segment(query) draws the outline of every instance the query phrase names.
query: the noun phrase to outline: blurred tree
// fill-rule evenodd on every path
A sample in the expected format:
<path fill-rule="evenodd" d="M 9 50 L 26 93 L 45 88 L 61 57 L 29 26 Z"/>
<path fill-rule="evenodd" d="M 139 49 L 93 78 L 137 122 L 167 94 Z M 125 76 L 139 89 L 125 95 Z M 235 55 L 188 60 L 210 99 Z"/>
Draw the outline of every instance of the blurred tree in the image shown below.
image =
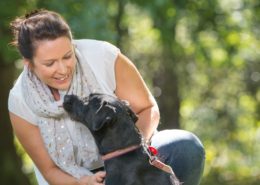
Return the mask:
<path fill-rule="evenodd" d="M 0 44 L 0 85 L 1 83 L 0 100 L 1 103 L 0 110 L 0 148 L 1 146 L 0 159 L 1 166 L 0 171 L 0 178 L 1 184 L 10 185 L 18 184 L 29 185 L 30 183 L 28 178 L 23 170 L 23 164 L 19 156 L 17 155 L 15 146 L 14 145 L 14 139 L 10 122 L 7 109 L 7 103 L 9 91 L 11 89 L 15 76 L 16 69 L 14 66 L 15 62 L 18 57 L 17 53 L 14 50 L 9 44 L 11 41 L 11 33 L 9 29 L 9 25 L 11 20 L 15 18 L 18 14 L 24 12 L 26 8 L 30 8 L 25 1 L 18 1 L 11 0 L 7 1 L 0 1 L 0 29 L 1 27 L 0 34 L 1 41 Z"/>
<path fill-rule="evenodd" d="M 14 15 L 19 15 L 35 6 L 57 11 L 63 15 L 71 26 L 75 38 L 90 38 L 110 41 L 120 47 L 123 52 L 134 61 L 158 100 L 161 112 L 162 121 L 161 128 L 182 128 L 192 131 L 200 136 L 206 148 L 206 162 L 205 177 L 202 184 L 235 184 L 244 184 L 257 185 L 260 180 L 259 159 L 260 145 L 260 103 L 260 77 L 259 54 L 260 44 L 259 39 L 260 3 L 256 0 L 204 0 L 198 1 L 184 0 L 180 1 L 172 0 L 122 0 L 98 1 L 84 0 L 70 0 L 62 2 L 53 0 L 47 1 L 28 0 L 24 2 L 15 3 L 9 0 L 10 4 L 6 9 L 6 4 L 0 4 L 3 10 L 0 14 L 2 19 L 0 34 L 1 39 L 0 64 L 1 83 L 4 88 L 1 96 L 1 102 L 7 103 L 7 96 L 13 80 L 14 70 L 14 62 L 17 57 L 11 48 L 5 46 L 10 40 L 10 33 L 7 29 L 10 20 Z M 6 123 L 0 130 L 6 132 L 1 135 L 1 147 L 11 146 L 5 152 L 1 153 L 4 166 L 10 167 L 10 172 L 3 168 L 4 172 L 13 175 L 12 165 L 6 164 L 8 160 L 4 157 L 8 152 L 15 156 L 10 125 L 8 120 L 6 106 L 1 106 L 1 122 Z M 21 169 L 21 165 L 14 169 Z M 21 173 L 14 171 L 16 175 Z M 11 184 L 22 184 L 13 182 Z"/>
<path fill-rule="evenodd" d="M 176 30 L 178 20 L 182 15 L 181 9 L 183 4 L 182 1 L 177 1 L 176 6 L 174 5 L 172 1 L 166 1 L 168 0 L 160 1 L 155 0 L 153 1 L 133 1 L 136 3 L 143 9 L 147 10 L 150 14 L 153 24 L 154 28 L 160 32 L 159 36 L 161 49 L 160 64 L 156 72 L 153 77 L 153 86 L 159 88 L 161 92 L 158 98 L 158 103 L 160 108 L 161 116 L 161 120 L 162 124 L 160 125 L 161 129 L 170 128 L 180 128 L 180 106 L 181 98 L 179 94 L 179 71 L 178 66 L 183 58 L 183 52 L 181 47 L 179 43 L 175 40 Z"/>
<path fill-rule="evenodd" d="M 110 24 L 113 22 L 113 18 L 111 14 L 116 13 L 116 4 L 112 4 L 107 1 L 97 0 L 98 1 L 84 0 L 76 0 L 78 1 L 71 0 L 67 0 L 62 3 L 59 1 L 54 0 L 46 1 L 38 0 L 37 5 L 38 8 L 45 8 L 51 10 L 56 11 L 62 14 L 69 24 L 72 30 L 75 39 L 81 39 L 85 38 L 94 39 L 106 40 L 111 42 L 115 42 L 117 36 L 115 30 L 114 24 Z"/>
<path fill-rule="evenodd" d="M 166 0 L 138 1 L 132 0 L 141 10 L 147 12 L 152 20 L 153 28 L 159 31 L 160 48 L 160 65 L 155 72 L 153 84 L 160 87 L 162 92 L 158 98 L 162 117 L 162 128 L 181 127 L 192 131 L 200 135 L 206 146 L 207 154 L 206 177 L 205 184 L 236 184 L 237 180 L 253 184 L 259 181 L 260 171 L 255 169 L 259 161 L 258 152 L 260 148 L 259 141 L 260 126 L 259 115 L 259 85 L 260 81 L 259 54 L 259 34 L 258 27 L 259 1 L 242 1 L 238 0 L 226 1 L 222 0 L 200 1 L 173 1 Z M 154 53 L 148 53 L 154 57 Z"/>

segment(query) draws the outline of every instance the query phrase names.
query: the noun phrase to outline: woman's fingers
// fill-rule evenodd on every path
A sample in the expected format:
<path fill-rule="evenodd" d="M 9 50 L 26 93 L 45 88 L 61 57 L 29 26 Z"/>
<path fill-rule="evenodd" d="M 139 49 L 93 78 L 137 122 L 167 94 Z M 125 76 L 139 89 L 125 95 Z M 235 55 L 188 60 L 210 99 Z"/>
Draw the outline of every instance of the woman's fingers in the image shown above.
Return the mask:
<path fill-rule="evenodd" d="M 106 172 L 102 171 L 98 172 L 95 174 L 97 182 L 103 182 L 106 175 Z"/>

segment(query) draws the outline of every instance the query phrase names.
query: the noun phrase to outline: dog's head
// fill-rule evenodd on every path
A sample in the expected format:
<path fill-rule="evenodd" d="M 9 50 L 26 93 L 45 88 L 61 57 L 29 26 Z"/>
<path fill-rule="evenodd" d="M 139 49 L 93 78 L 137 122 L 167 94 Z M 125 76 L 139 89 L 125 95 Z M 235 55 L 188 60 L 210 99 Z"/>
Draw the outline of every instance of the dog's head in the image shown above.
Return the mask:
<path fill-rule="evenodd" d="M 112 151 L 130 146 L 141 143 L 141 137 L 136 128 L 135 123 L 138 119 L 134 112 L 130 108 L 125 102 L 118 99 L 112 96 L 103 94 L 91 94 L 90 96 L 85 98 L 82 100 L 74 95 L 65 95 L 64 100 L 63 107 L 73 119 L 82 123 L 89 128 L 94 138 L 99 149 L 99 152 L 103 155 Z"/>

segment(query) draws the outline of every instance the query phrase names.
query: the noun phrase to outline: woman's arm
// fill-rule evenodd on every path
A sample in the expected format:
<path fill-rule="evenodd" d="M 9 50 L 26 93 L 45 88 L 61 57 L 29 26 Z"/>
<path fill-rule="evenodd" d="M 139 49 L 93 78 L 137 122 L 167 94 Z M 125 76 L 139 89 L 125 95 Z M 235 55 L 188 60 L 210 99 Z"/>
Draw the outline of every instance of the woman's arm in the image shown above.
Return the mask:
<path fill-rule="evenodd" d="M 127 100 L 130 104 L 130 106 L 133 110 L 139 117 L 137 124 L 137 126 L 143 135 L 146 140 L 149 140 L 156 129 L 158 125 L 160 117 L 158 107 L 156 102 L 146 85 L 140 74 L 134 65 L 127 57 L 122 54 L 119 54 L 116 60 L 115 68 L 116 80 L 116 89 L 115 93 L 120 99 Z"/>
<path fill-rule="evenodd" d="M 57 167 L 51 159 L 45 147 L 38 127 L 31 124 L 26 121 L 18 116 L 12 113 L 10 113 L 10 117 L 13 129 L 18 139 L 35 164 L 41 172 L 44 177 L 48 182 L 49 184 L 54 185 L 86 185 L 90 183 L 88 183 L 90 176 L 86 176 L 79 181 L 77 179 L 70 175 L 64 172 Z"/>

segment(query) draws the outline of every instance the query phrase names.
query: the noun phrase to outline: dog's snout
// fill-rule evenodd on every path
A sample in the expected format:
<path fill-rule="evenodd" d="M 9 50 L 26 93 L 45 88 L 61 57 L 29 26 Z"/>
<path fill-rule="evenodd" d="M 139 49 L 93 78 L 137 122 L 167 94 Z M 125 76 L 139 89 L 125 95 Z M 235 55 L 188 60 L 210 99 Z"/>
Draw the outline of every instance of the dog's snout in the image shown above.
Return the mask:
<path fill-rule="evenodd" d="M 82 101 L 85 103 L 83 104 L 87 104 L 89 101 L 89 97 L 86 97 L 82 98 Z"/>
<path fill-rule="evenodd" d="M 70 97 L 69 95 L 65 95 L 64 98 L 64 103 L 69 103 L 71 98 Z"/>

